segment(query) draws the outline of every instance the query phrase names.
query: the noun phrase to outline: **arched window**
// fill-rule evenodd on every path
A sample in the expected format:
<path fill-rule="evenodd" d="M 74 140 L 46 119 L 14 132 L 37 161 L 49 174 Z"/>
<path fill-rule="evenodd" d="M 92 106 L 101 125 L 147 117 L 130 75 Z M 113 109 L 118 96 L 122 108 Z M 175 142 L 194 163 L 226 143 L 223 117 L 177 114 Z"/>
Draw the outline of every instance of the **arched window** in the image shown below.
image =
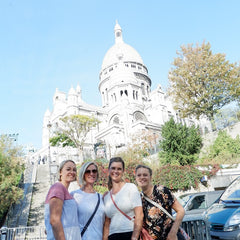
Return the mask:
<path fill-rule="evenodd" d="M 147 119 L 145 115 L 141 112 L 140 111 L 136 111 L 133 116 L 134 116 L 134 120 L 135 122 L 140 121 L 147 121 Z"/>
<path fill-rule="evenodd" d="M 120 124 L 119 114 L 118 116 L 117 114 L 113 116 L 110 120 L 110 124 Z"/>

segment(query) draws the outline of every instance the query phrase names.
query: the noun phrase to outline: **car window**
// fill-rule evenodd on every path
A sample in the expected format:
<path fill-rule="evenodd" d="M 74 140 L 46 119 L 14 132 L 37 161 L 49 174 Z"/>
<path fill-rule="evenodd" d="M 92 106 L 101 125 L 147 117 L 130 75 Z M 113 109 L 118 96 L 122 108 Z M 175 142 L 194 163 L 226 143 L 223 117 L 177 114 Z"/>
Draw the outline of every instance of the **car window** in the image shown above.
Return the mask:
<path fill-rule="evenodd" d="M 208 207 L 218 200 L 223 191 L 216 191 L 215 193 L 209 194 L 207 195 L 207 199 Z"/>
<path fill-rule="evenodd" d="M 240 178 L 237 178 L 236 180 L 229 185 L 221 197 L 221 200 L 224 201 L 240 201 Z"/>
<path fill-rule="evenodd" d="M 207 208 L 206 207 L 205 195 L 198 195 L 200 196 L 195 196 L 192 200 L 188 210 L 201 209 Z"/>
<path fill-rule="evenodd" d="M 183 207 L 185 207 L 185 206 L 189 200 L 192 196 L 189 194 L 185 195 L 180 195 L 182 196 L 178 197 L 178 200 Z"/>

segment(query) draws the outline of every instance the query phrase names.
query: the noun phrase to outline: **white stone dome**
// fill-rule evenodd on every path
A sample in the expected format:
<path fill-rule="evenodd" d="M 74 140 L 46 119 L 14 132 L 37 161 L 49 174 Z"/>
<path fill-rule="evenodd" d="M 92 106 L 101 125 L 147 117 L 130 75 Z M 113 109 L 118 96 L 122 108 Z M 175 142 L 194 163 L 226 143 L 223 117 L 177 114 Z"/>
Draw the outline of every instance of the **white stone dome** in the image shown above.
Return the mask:
<path fill-rule="evenodd" d="M 137 51 L 134 48 L 127 44 L 123 42 L 122 35 L 122 30 L 118 23 L 117 22 L 114 29 L 115 33 L 115 43 L 107 52 L 104 57 L 102 64 L 102 70 L 103 70 L 111 65 L 115 63 L 118 63 L 121 59 L 124 63 L 125 61 L 130 62 L 136 62 L 142 64 L 143 64 L 143 61 L 141 57 Z"/>
<path fill-rule="evenodd" d="M 106 68 L 115 63 L 119 62 L 119 60 L 130 62 L 135 62 L 143 64 L 143 60 L 142 59 L 138 52 L 132 47 L 129 45 L 123 42 L 122 43 L 118 43 L 111 47 L 105 55 L 103 61 L 102 66 L 102 70 Z"/>

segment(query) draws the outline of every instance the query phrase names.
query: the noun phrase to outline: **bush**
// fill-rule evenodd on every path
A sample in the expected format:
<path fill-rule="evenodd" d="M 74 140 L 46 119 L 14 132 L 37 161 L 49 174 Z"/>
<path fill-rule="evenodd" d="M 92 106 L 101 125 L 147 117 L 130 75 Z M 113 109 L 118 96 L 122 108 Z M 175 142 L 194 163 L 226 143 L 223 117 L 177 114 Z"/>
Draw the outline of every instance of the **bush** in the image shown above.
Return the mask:
<path fill-rule="evenodd" d="M 23 190 L 19 186 L 19 185 L 24 168 L 23 164 L 21 164 L 20 157 L 21 153 L 20 150 L 13 146 L 12 141 L 8 138 L 3 135 L 0 139 L 0 193 L 1 191 L 0 198 L 0 226 L 3 221 L 6 214 L 9 208 L 12 204 L 17 202 L 21 198 L 23 194 Z"/>
<path fill-rule="evenodd" d="M 203 175 L 203 173 L 195 167 L 193 166 L 181 166 L 165 165 L 165 166 L 160 168 L 160 169 L 155 170 L 153 174 L 153 181 L 155 184 L 159 184 L 163 185 L 167 187 L 173 191 L 190 189 L 191 187 L 196 188 L 198 188 L 198 186 Z"/>

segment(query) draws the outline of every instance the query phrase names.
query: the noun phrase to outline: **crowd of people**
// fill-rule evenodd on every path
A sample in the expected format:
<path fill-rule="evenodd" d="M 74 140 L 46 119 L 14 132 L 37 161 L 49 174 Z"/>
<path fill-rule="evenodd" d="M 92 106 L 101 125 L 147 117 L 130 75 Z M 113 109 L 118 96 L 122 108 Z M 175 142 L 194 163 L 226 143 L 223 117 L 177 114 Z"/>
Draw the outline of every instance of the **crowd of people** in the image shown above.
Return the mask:
<path fill-rule="evenodd" d="M 65 160 L 60 164 L 58 181 L 50 187 L 45 202 L 45 223 L 47 238 L 49 240 L 137 240 L 141 238 L 141 232 L 143 228 L 148 232 L 150 238 L 156 240 L 173 240 L 182 239 L 179 229 L 184 215 L 184 209 L 168 188 L 160 185 L 153 185 L 152 180 L 152 169 L 144 165 L 137 165 L 135 171 L 135 175 L 137 186 L 133 183 L 128 183 L 124 181 L 124 176 L 125 164 L 121 157 L 115 157 L 110 159 L 108 169 L 108 192 L 101 194 L 95 191 L 94 186 L 98 179 L 99 173 L 98 167 L 95 161 L 86 162 L 82 165 L 77 178 L 77 171 L 76 164 L 71 160 Z M 71 182 L 77 180 L 80 188 L 69 193 L 68 188 Z M 165 213 L 160 209 L 162 207 L 171 215 L 173 208 L 176 212 L 176 218 L 174 221 Z M 155 203 L 160 205 L 160 208 L 155 205 Z"/>

